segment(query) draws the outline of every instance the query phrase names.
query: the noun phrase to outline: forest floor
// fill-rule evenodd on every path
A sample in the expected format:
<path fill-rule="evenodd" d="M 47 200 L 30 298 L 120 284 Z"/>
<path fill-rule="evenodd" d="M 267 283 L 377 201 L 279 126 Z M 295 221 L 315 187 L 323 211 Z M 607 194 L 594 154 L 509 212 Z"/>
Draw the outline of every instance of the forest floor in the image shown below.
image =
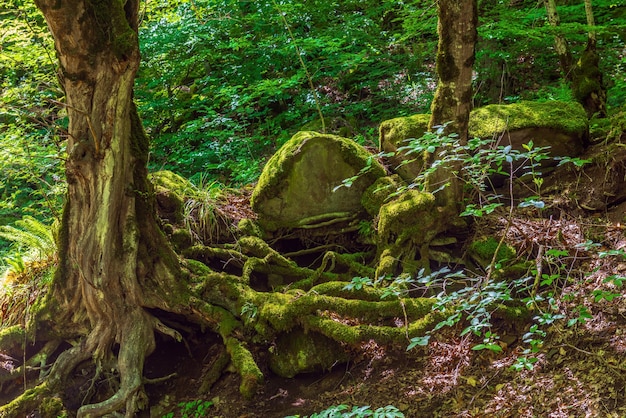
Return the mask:
<path fill-rule="evenodd" d="M 408 418 L 421 417 L 626 417 L 626 309 L 621 280 L 607 281 L 611 275 L 626 276 L 626 229 L 622 224 L 626 205 L 621 198 L 610 205 L 591 211 L 592 197 L 624 184 L 607 183 L 609 170 L 620 172 L 620 181 L 626 181 L 626 153 L 612 154 L 611 167 L 594 171 L 560 170 L 545 178 L 543 197 L 549 207 L 543 211 L 516 212 L 511 219 L 507 210 L 484 217 L 474 224 L 472 234 L 505 235 L 506 242 L 516 249 L 518 257 L 533 262 L 542 255 L 542 248 L 558 249 L 569 254 L 544 265 L 544 274 L 559 273 L 539 290 L 544 296 L 555 298 L 550 313 L 545 307 L 532 311 L 529 320 L 494 320 L 492 331 L 499 335 L 500 352 L 472 349 L 482 341 L 470 334 L 461 336 L 464 325 L 444 328 L 434 334 L 428 346 L 414 348 L 381 346 L 373 340 L 352 348 L 353 361 L 338 365 L 325 373 L 305 374 L 289 379 L 275 376 L 267 367 L 268 347 L 259 346 L 253 353 L 265 376 L 265 383 L 251 400 L 244 399 L 239 392 L 240 377 L 236 372 L 226 373 L 208 390 L 202 393 L 203 377 L 224 348 L 216 334 L 188 328 L 184 345 L 158 336 L 157 349 L 146 361 L 145 371 L 150 408 L 139 417 L 283 418 L 287 416 L 307 416 L 337 405 L 359 406 L 370 405 L 372 410 L 389 405 L 395 406 Z M 533 319 L 546 313 L 564 317 L 540 328 L 547 333 L 540 340 L 538 352 L 529 356 L 537 359 L 531 367 L 517 371 L 510 368 L 529 346 L 527 342 Z M 64 395 L 66 406 L 71 409 L 81 406 L 84 391 L 92 384 L 93 366 L 77 370 Z M 239 212 L 246 211 L 247 200 L 239 197 L 221 209 Z M 0 405 L 19 393 L 21 386 L 11 390 L 4 385 Z M 212 402 L 203 414 L 196 414 L 203 402 Z M 597 244 L 592 250 L 580 245 L 590 240 Z M 5 362 L 0 357 L 0 368 Z"/>
<path fill-rule="evenodd" d="M 295 376 L 291 379 L 279 378 L 264 367 L 265 383 L 254 399 L 244 400 L 239 393 L 239 376 L 234 373 L 223 376 L 207 394 L 197 393 L 202 372 L 216 356 L 219 344 L 206 341 L 194 344 L 190 351 L 173 343 L 148 360 L 145 372 L 156 377 L 177 371 L 177 377 L 149 387 L 151 400 L 158 404 L 151 409 L 150 417 L 161 417 L 169 411 L 180 417 L 199 400 L 213 402 L 205 416 L 227 418 L 281 418 L 294 415 L 304 417 L 337 405 L 383 407 L 391 404 L 410 417 L 626 417 L 626 307 L 620 280 L 610 284 L 606 277 L 626 275 L 626 228 L 619 223 L 624 220 L 624 203 L 619 200 L 598 210 L 588 211 L 593 195 L 609 193 L 603 188 L 621 187 L 621 183 L 607 183 L 609 170 L 622 172 L 626 157 L 613 154 L 612 166 L 586 172 L 562 169 L 547 177 L 544 186 L 547 210 L 516 214 L 509 226 L 508 210 L 481 219 L 474 227 L 474 233 L 506 234 L 506 242 L 516 249 L 518 256 L 532 262 L 540 256 L 543 247 L 566 251 L 568 255 L 544 266 L 544 274 L 558 273 L 540 289 L 547 298 L 554 297 L 551 315 L 563 315 L 562 319 L 541 327 L 547 334 L 540 339 L 538 352 L 529 356 L 537 359 L 533 365 L 520 371 L 510 368 L 529 346 L 527 340 L 532 321 L 494 321 L 492 331 L 498 334 L 501 352 L 471 349 L 481 342 L 470 334 L 460 337 L 463 326 L 443 329 L 435 334 L 428 346 L 405 351 L 405 347 L 386 347 L 370 341 L 361 345 L 354 360 L 347 364 L 338 364 L 326 373 Z M 266 353 L 262 350 L 253 354 L 263 368 Z M 590 251 L 582 244 L 591 240 L 598 245 Z M 530 316 L 539 317 L 547 311 L 538 308 Z M 597 297 L 603 292 L 614 293 L 613 297 Z"/>

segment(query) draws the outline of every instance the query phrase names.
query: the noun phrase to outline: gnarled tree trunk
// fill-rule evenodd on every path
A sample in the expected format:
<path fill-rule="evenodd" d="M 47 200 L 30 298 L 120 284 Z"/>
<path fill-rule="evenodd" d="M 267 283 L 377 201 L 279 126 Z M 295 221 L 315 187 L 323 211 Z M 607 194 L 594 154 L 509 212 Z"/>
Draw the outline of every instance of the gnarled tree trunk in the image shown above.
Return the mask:
<path fill-rule="evenodd" d="M 116 395 L 100 404 L 82 406 L 78 415 L 99 416 L 125 407 L 127 415 L 133 414 L 143 401 L 142 372 L 145 356 L 154 350 L 154 329 L 176 336 L 176 332 L 165 327 L 144 309 L 152 307 L 168 309 L 167 302 L 179 290 L 174 279 L 179 264 L 159 230 L 151 203 L 151 192 L 146 175 L 148 144 L 132 100 L 133 85 L 140 58 L 138 44 L 138 0 L 36 0 L 53 35 L 60 64 L 59 75 L 66 94 L 69 121 L 66 170 L 68 186 L 60 243 L 61 264 L 54 283 L 54 294 L 62 311 L 69 313 L 64 322 L 84 331 L 84 342 L 62 354 L 51 373 L 52 381 L 61 379 L 80 361 L 93 357 L 99 368 L 112 367 L 120 372 L 120 389 Z M 119 347 L 117 358 L 111 353 L 113 347 Z"/>

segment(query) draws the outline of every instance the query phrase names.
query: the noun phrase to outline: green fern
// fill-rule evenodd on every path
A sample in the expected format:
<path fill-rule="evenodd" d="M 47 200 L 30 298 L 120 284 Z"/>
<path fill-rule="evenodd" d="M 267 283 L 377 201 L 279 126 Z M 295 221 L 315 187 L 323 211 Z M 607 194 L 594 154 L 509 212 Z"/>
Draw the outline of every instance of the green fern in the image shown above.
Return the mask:
<path fill-rule="evenodd" d="M 25 216 L 24 218 L 15 222 L 15 226 L 0 226 L 0 237 L 6 240 L 14 243 L 16 253 L 23 254 L 25 258 L 42 260 L 54 256 L 57 250 L 55 236 L 56 222 L 51 225 L 47 225 L 29 216 Z"/>

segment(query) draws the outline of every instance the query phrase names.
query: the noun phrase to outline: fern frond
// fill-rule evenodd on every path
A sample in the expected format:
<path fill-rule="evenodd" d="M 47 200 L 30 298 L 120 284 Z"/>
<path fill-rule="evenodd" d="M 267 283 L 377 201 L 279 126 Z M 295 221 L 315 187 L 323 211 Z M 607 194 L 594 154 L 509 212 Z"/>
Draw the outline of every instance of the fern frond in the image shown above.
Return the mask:
<path fill-rule="evenodd" d="M 29 216 L 25 216 L 24 218 L 15 222 L 15 226 L 0 226 L 0 237 L 12 242 L 17 246 L 25 253 L 30 253 L 37 252 L 40 259 L 46 258 L 54 255 L 58 249 L 54 237 L 53 226 L 45 224 Z"/>

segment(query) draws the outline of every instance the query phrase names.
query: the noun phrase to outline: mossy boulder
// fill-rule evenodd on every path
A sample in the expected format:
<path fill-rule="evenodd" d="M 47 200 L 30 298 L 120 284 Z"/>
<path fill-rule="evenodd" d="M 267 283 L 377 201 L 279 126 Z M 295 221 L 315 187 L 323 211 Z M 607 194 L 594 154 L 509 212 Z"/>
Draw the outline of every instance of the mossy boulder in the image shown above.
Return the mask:
<path fill-rule="evenodd" d="M 376 277 L 395 275 L 401 273 L 413 274 L 421 267 L 428 268 L 429 258 L 429 246 L 431 241 L 446 228 L 448 219 L 444 219 L 436 206 L 434 194 L 409 189 L 396 199 L 383 205 L 379 210 L 378 233 L 379 242 L 378 247 L 379 260 Z M 402 267 L 398 271 L 398 266 Z"/>
<path fill-rule="evenodd" d="M 418 114 L 407 117 L 401 117 L 385 121 L 380 124 L 379 131 L 379 149 L 387 153 L 399 153 L 390 158 L 392 168 L 400 177 L 406 181 L 411 182 L 416 178 L 422 169 L 425 160 L 419 155 L 414 155 L 407 156 L 405 152 L 398 152 L 398 148 L 407 145 L 403 142 L 410 138 L 421 138 L 428 129 L 430 115 L 426 114 Z M 406 160 L 414 160 L 409 163 L 402 163 Z"/>
<path fill-rule="evenodd" d="M 550 147 L 547 153 L 553 157 L 561 157 L 565 156 L 576 157 L 582 154 L 588 138 L 588 122 L 586 112 L 580 104 L 571 102 L 549 101 L 547 102 L 522 102 L 506 105 L 490 105 L 473 110 L 470 117 L 469 132 L 470 136 L 482 138 L 501 138 L 500 145 L 511 145 L 515 149 L 523 151 L 522 145 L 532 141 L 535 147 Z"/>
<path fill-rule="evenodd" d="M 554 101 L 547 102 L 522 102 L 505 105 L 490 105 L 473 110 L 470 115 L 469 132 L 470 137 L 475 137 L 498 140 L 500 145 L 511 145 L 513 149 L 524 151 L 522 145 L 532 141 L 535 147 L 550 147 L 548 154 L 554 157 L 576 157 L 581 155 L 588 140 L 588 120 L 584 108 L 578 103 Z M 380 148 L 386 152 L 397 152 L 398 147 L 403 146 L 406 139 L 419 138 L 426 132 L 430 115 L 419 114 L 385 121 L 380 126 Z M 405 180 L 411 182 L 421 171 L 423 163 L 421 156 L 410 155 L 410 159 L 417 159 L 409 164 L 399 166 L 403 160 L 408 158 L 405 153 L 400 153 L 391 159 L 392 164 L 391 168 Z M 544 165 L 556 165 L 556 160 L 544 160 Z"/>
<path fill-rule="evenodd" d="M 191 185 L 190 181 L 177 174 L 167 170 L 155 172 L 150 174 L 150 179 L 152 182 L 155 190 L 157 207 L 158 213 L 161 219 L 167 220 L 172 223 L 177 223 L 181 222 L 183 218 L 184 198 Z"/>
<path fill-rule="evenodd" d="M 366 189 L 362 197 L 361 202 L 367 213 L 374 217 L 378 216 L 381 206 L 387 202 L 392 194 L 405 184 L 397 174 L 378 178 L 371 186 Z"/>
<path fill-rule="evenodd" d="M 385 175 L 385 169 L 374 160 L 371 154 L 352 140 L 337 136 L 307 131 L 298 133 L 282 146 L 265 166 L 251 197 L 252 208 L 258 215 L 258 223 L 266 231 L 271 232 L 281 228 L 307 228 L 364 211 L 361 201 L 362 194 L 376 179 Z M 356 177 L 349 187 L 340 187 L 345 179 Z"/>
<path fill-rule="evenodd" d="M 333 340 L 323 335 L 313 332 L 306 333 L 301 330 L 293 330 L 290 332 L 282 334 L 276 339 L 274 348 L 269 358 L 269 364 L 271 371 L 282 377 L 291 378 L 302 373 L 320 372 L 330 370 L 334 365 L 344 363 L 348 361 L 349 357 L 340 344 Z"/>

